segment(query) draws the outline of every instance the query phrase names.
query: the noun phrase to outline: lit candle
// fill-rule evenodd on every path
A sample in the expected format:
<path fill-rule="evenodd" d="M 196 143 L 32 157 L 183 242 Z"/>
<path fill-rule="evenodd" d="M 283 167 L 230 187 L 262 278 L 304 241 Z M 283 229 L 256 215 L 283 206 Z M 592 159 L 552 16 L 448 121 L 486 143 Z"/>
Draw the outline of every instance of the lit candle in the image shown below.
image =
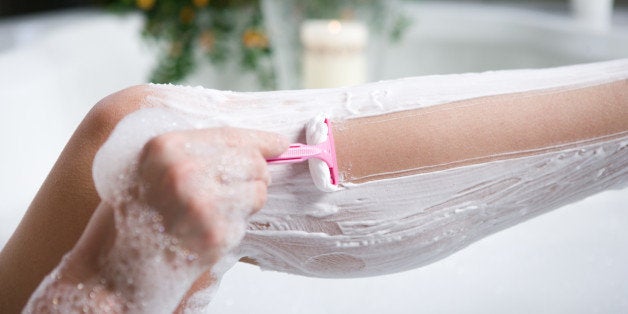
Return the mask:
<path fill-rule="evenodd" d="M 368 32 L 366 26 L 360 22 L 329 20 L 309 20 L 304 22 L 301 28 L 301 41 L 303 45 L 303 88 L 322 88 L 348 86 L 364 83 L 367 79 L 367 65 L 365 51 L 368 39 Z"/>
<path fill-rule="evenodd" d="M 577 20 L 583 25 L 594 31 L 601 32 L 608 31 L 611 27 L 611 22 L 613 10 L 613 0 L 570 0 L 572 10 Z"/>

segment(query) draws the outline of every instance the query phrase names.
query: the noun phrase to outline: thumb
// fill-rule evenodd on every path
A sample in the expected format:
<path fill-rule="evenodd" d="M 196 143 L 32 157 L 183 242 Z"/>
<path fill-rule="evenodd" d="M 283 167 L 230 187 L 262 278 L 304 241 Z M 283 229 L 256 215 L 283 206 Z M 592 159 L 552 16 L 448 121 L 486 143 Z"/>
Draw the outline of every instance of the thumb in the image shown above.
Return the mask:
<path fill-rule="evenodd" d="M 287 150 L 290 144 L 287 138 L 282 135 L 276 133 L 256 130 L 240 129 L 235 129 L 240 138 L 240 144 L 257 149 L 265 159 L 275 157 Z"/>

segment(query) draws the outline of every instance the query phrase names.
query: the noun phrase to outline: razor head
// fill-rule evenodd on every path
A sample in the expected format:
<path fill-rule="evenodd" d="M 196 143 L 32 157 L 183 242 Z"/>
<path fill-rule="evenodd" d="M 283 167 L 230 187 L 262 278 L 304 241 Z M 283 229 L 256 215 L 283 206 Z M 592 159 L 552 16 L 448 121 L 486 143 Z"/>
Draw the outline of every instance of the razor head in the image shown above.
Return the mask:
<path fill-rule="evenodd" d="M 328 130 L 326 145 L 327 151 L 329 155 L 329 158 L 326 158 L 325 162 L 329 168 L 330 174 L 331 183 L 337 186 L 339 182 L 338 169 L 337 159 L 336 157 L 335 144 L 332 130 L 332 126 L 331 121 L 327 118 L 325 118 L 324 122 L 327 126 Z"/>

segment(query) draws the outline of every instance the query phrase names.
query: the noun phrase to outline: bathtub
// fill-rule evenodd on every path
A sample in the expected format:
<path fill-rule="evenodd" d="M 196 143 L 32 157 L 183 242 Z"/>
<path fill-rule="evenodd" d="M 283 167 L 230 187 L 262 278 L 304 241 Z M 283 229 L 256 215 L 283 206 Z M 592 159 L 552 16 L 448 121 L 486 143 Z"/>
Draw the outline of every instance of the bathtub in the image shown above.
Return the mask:
<path fill-rule="evenodd" d="M 486 238 L 440 261 L 418 269 L 386 276 L 358 279 L 316 279 L 259 270 L 253 266 L 240 263 L 227 273 L 210 309 L 220 313 L 494 313 L 613 313 L 628 313 L 628 189 L 604 192 L 559 209 Z M 80 10 L 0 20 L 0 144 L 2 148 L 0 167 L 0 246 L 4 245 L 74 129 L 91 106 L 105 95 L 130 85 L 144 82 L 153 62 L 153 52 L 140 41 L 141 20 L 137 15 L 113 16 L 101 12 Z M 628 57 L 628 11 L 617 10 L 613 30 L 604 33 L 596 32 L 574 22 L 561 7 L 510 7 L 455 3 L 420 2 L 404 7 L 416 20 L 402 43 L 387 50 L 377 79 L 428 74 L 553 66 Z M 207 68 L 189 78 L 188 83 L 220 88 L 256 89 L 251 79 L 218 83 Z"/>

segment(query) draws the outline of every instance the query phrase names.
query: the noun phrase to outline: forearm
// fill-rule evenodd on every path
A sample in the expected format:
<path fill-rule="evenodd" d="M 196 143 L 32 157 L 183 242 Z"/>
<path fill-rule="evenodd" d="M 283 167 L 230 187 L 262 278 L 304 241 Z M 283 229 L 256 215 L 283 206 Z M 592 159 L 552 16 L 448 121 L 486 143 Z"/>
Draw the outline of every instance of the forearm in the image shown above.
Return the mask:
<path fill-rule="evenodd" d="M 194 262 L 177 255 L 175 246 L 164 247 L 165 243 L 158 243 L 157 231 L 152 229 L 153 223 L 141 224 L 136 221 L 129 225 L 116 228 L 113 208 L 105 203 L 101 203 L 96 210 L 79 241 L 51 274 L 47 276 L 32 296 L 24 312 L 29 313 L 52 312 L 56 313 L 79 312 L 143 312 L 147 313 L 174 310 L 197 277 L 207 268 L 212 265 L 189 265 Z M 134 230 L 128 229 L 132 225 Z"/>
<path fill-rule="evenodd" d="M 27 305 L 23 311 L 27 313 L 34 313 L 93 312 L 106 311 L 121 312 L 123 303 L 120 295 L 116 295 L 115 290 L 110 286 L 103 284 L 106 277 L 102 272 L 100 259 L 111 251 L 115 238 L 115 230 L 112 211 L 110 207 L 101 204 L 95 211 L 86 229 L 73 249 L 68 252 L 57 266 L 41 283 L 37 289 L 32 295 Z"/>

